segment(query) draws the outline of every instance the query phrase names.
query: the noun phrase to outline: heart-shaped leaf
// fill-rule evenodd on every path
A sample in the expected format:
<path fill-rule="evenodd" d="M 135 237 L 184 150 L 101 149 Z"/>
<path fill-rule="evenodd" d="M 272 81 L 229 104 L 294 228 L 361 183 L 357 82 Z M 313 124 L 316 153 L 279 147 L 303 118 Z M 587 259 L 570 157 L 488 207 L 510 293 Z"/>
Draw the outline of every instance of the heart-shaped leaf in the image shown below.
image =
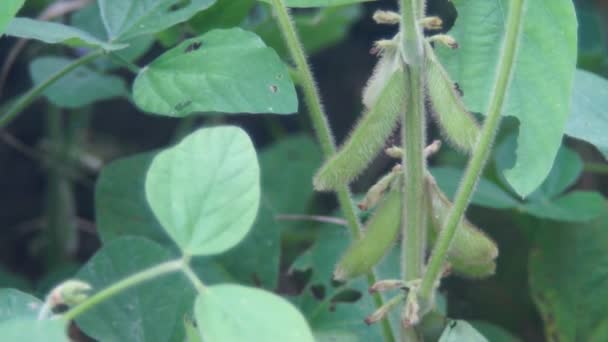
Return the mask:
<path fill-rule="evenodd" d="M 227 126 L 201 129 L 184 138 L 178 145 L 160 152 L 154 158 L 147 173 L 145 184 L 146 196 L 152 210 L 164 228 L 185 254 L 192 255 L 208 255 L 220 253 L 232 247 L 242 240 L 249 231 L 256 216 L 260 197 L 259 168 L 254 147 L 246 133 L 239 128 Z"/>
<path fill-rule="evenodd" d="M 520 196 L 525 197 L 534 191 L 548 175 L 559 147 L 570 110 L 570 103 L 577 53 L 577 22 L 572 0 L 527 0 L 521 19 L 522 23 L 512 79 L 502 114 L 517 117 L 520 123 L 515 165 L 505 173 L 506 178 Z M 459 15 L 451 33 L 458 41 L 460 49 L 453 51 L 438 46 L 440 57 L 453 79 L 459 83 L 464 92 L 464 103 L 474 112 L 486 112 L 495 78 L 494 72 L 501 50 L 505 31 L 506 11 L 509 7 L 510 0 L 453 0 Z"/>
<path fill-rule="evenodd" d="M 121 96 L 128 96 L 128 91 L 125 83 L 120 77 L 100 74 L 84 66 L 77 68 L 50 86 L 45 90 L 44 95 L 54 104 L 60 107 L 75 108 L 86 106 L 95 102 Z M 59 71 L 70 65 L 72 61 L 66 58 L 60 57 L 52 57 L 48 56 L 35 59 L 30 66 L 30 73 L 35 84 L 39 84 L 43 82 Z"/>
<path fill-rule="evenodd" d="M 166 52 L 141 71 L 134 82 L 133 91 L 136 104 L 145 111 L 169 116 L 182 117 L 194 112 L 255 113 L 267 113 L 284 114 L 297 112 L 297 97 L 286 67 L 273 50 L 267 47 L 259 37 L 252 33 L 238 28 L 223 30 L 213 30 L 199 37 L 186 40 L 176 47 Z"/>
<path fill-rule="evenodd" d="M 211 6 L 216 0 L 190 0 L 186 2 L 181 0 L 133 0 L 129 1 L 119 0 L 100 0 L 99 5 L 104 25 L 107 31 L 108 37 L 110 41 L 121 41 L 141 35 L 159 32 L 174 25 L 189 19 L 197 13 Z"/>
<path fill-rule="evenodd" d="M 11 21 L 6 30 L 7 35 L 28 39 L 36 39 L 50 44 L 61 43 L 71 46 L 82 47 L 98 47 L 107 50 L 117 50 L 127 47 L 123 44 L 118 44 L 106 43 L 86 32 L 76 28 L 57 23 L 18 17 Z"/>
<path fill-rule="evenodd" d="M 252 337 L 260 341 L 279 341 L 302 342 L 315 341 L 304 317 L 290 303 L 278 296 L 262 290 L 238 285 L 217 285 L 209 287 L 199 295 L 195 303 L 194 312 L 202 338 L 206 341 L 251 341 Z"/>

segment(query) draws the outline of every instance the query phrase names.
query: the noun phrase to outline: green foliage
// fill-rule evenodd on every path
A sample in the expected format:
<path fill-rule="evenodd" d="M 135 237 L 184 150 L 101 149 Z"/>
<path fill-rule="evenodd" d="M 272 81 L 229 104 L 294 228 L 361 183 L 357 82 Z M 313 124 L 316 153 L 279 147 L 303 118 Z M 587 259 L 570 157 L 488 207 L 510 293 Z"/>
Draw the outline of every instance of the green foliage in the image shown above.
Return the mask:
<path fill-rule="evenodd" d="M 210 8 L 197 14 L 188 21 L 189 25 L 198 33 L 203 33 L 212 29 L 223 28 L 231 28 L 240 25 L 254 6 L 257 0 L 242 0 L 238 1 L 228 0 L 217 0 Z"/>
<path fill-rule="evenodd" d="M 70 341 L 65 333 L 67 328 L 65 322 L 61 320 L 42 320 L 17 318 L 9 320 L 0 323 L 0 332 L 2 332 L 2 339 L 7 342 L 28 341 L 66 342 Z"/>
<path fill-rule="evenodd" d="M 268 113 L 285 114 L 297 112 L 297 100 L 294 87 L 289 77 L 287 69 L 272 49 L 266 47 L 259 37 L 254 34 L 237 28 L 226 30 L 214 30 L 199 37 L 187 40 L 162 55 L 140 72 L 133 86 L 133 94 L 136 104 L 145 111 L 172 116 L 182 117 L 194 112 L 206 112 L 213 111 L 229 113 Z"/>
<path fill-rule="evenodd" d="M 6 27 L 12 19 L 24 4 L 25 0 L 5 0 L 0 6 L 0 38 L 2 35 Z"/>
<path fill-rule="evenodd" d="M 181 320 L 186 310 L 184 304 L 191 305 L 194 295 L 191 287 L 181 275 L 169 275 L 123 292 L 96 306 L 76 319 L 78 326 L 88 335 L 98 340 L 109 341 L 169 341 L 176 329 L 183 330 Z M 98 291 L 116 282 L 137 272 L 170 260 L 172 255 L 159 245 L 143 238 L 125 237 L 109 242 L 93 256 L 75 277 L 93 285 L 94 291 Z"/>
<path fill-rule="evenodd" d="M 115 76 L 101 74 L 85 66 L 82 66 L 77 68 L 45 90 L 44 95 L 48 98 L 50 102 L 59 107 L 74 108 L 86 106 L 98 101 L 110 99 L 116 97 L 128 97 L 128 91 L 125 83 L 122 78 Z M 35 85 L 40 84 L 57 72 L 74 62 L 65 58 L 48 56 L 35 59 L 30 66 L 30 73 Z"/>
<path fill-rule="evenodd" d="M 260 196 L 259 177 L 259 168 L 254 148 L 247 134 L 240 129 L 233 127 L 216 127 L 197 131 L 182 140 L 178 145 L 160 152 L 153 159 L 147 172 L 145 184 L 146 197 L 153 212 L 163 227 L 185 255 L 209 255 L 224 252 L 242 240 L 249 231 L 257 213 Z"/>
<path fill-rule="evenodd" d="M 439 342 L 457 342 L 461 341 L 482 342 L 488 341 L 485 337 L 478 332 L 475 328 L 465 321 L 459 320 L 455 320 L 450 322 L 449 322 L 447 327 L 446 327 L 439 340 Z"/>
<path fill-rule="evenodd" d="M 0 289 L 0 322 L 4 322 L 16 318 L 26 318 L 37 319 L 38 312 L 42 305 L 42 303 L 39 299 L 28 294 L 15 289 L 5 288 Z"/>
<path fill-rule="evenodd" d="M 572 98 L 572 110 L 566 125 L 565 133 L 570 136 L 578 139 L 586 141 L 596 146 L 601 153 L 608 159 L 608 136 L 606 132 L 608 129 L 608 114 L 606 110 L 608 103 L 608 81 L 604 78 L 598 76 L 586 71 L 581 70 L 577 70 L 574 81 L 574 86 Z"/>
<path fill-rule="evenodd" d="M 25 18 L 16 18 L 10 22 L 6 30 L 7 35 L 28 39 L 36 39 L 51 44 L 62 43 L 70 46 L 81 47 L 97 47 L 106 50 L 118 50 L 127 46 L 123 44 L 106 43 L 93 36 L 86 32 L 79 29 L 61 24 Z"/>
<path fill-rule="evenodd" d="M 605 210 L 603 216 L 594 222 L 586 225 L 542 225 L 533 232 L 535 246 L 530 256 L 529 268 L 531 293 L 545 323 L 545 335 L 547 339 L 570 341 L 602 341 L 608 338 L 608 323 L 605 312 L 608 284 L 608 275 L 604 266 L 607 261 L 606 245 L 608 241 L 608 217 Z"/>
<path fill-rule="evenodd" d="M 197 297 L 194 310 L 201 336 L 205 341 L 242 341 L 254 338 L 263 341 L 277 340 L 281 341 L 310 342 L 314 341 L 306 320 L 290 303 L 275 295 L 258 289 L 236 285 L 217 285 L 208 288 Z"/>
<path fill-rule="evenodd" d="M 533 192 L 548 175 L 559 147 L 570 110 L 570 98 L 574 77 L 577 44 L 576 33 L 577 24 L 572 1 L 567 0 L 526 1 L 525 16 L 520 34 L 518 51 L 514 65 L 513 81 L 509 89 L 503 115 L 516 116 L 520 123 L 516 163 L 506 171 L 506 178 L 517 193 L 523 198 Z M 495 76 L 494 71 L 501 49 L 501 43 L 505 30 L 505 9 L 509 8 L 507 0 L 454 0 L 459 17 L 450 33 L 456 38 L 461 49 L 450 51 L 439 46 L 438 54 L 452 78 L 459 83 L 464 93 L 463 101 L 472 111 L 484 113 L 487 109 Z"/>
<path fill-rule="evenodd" d="M 300 7 L 302 8 L 313 7 L 338 6 L 363 2 L 376 1 L 374 0 L 281 0 L 289 7 Z M 271 3 L 275 0 L 258 0 L 264 2 Z"/>
<path fill-rule="evenodd" d="M 110 41 L 124 41 L 137 36 L 159 32 L 174 25 L 188 20 L 198 12 L 207 8 L 214 4 L 216 0 L 193 0 L 186 2 L 179 0 L 147 0 L 133 1 L 111 0 L 100 0 L 99 5 L 102 19 Z"/>

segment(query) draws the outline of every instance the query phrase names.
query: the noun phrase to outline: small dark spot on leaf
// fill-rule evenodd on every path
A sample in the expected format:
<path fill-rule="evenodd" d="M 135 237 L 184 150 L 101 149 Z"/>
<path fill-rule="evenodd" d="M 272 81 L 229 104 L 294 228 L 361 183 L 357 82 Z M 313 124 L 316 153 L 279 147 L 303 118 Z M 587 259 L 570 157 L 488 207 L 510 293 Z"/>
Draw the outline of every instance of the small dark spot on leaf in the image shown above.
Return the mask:
<path fill-rule="evenodd" d="M 179 0 L 177 1 L 169 7 L 169 11 L 172 12 L 179 10 L 191 4 L 191 0 Z"/>
<path fill-rule="evenodd" d="M 455 82 L 454 84 L 454 88 L 461 98 L 464 94 L 459 84 L 460 83 Z"/>
<path fill-rule="evenodd" d="M 277 80 L 282 80 L 283 78 L 283 74 L 278 74 L 276 77 Z"/>
<path fill-rule="evenodd" d="M 452 320 L 449 324 L 449 326 L 452 330 L 457 324 L 457 321 L 456 320 Z"/>
<path fill-rule="evenodd" d="M 196 42 L 194 42 L 188 45 L 185 50 L 185 53 L 189 53 L 197 50 L 201 48 L 202 46 L 202 42 L 198 41 Z"/>
<path fill-rule="evenodd" d="M 177 112 L 181 112 L 182 111 L 193 103 L 192 102 L 191 100 L 187 100 L 182 102 L 181 102 L 175 105 L 175 107 L 174 107 Z"/>
<path fill-rule="evenodd" d="M 276 93 L 278 91 L 278 87 L 275 85 L 271 85 L 269 88 L 272 93 Z"/>

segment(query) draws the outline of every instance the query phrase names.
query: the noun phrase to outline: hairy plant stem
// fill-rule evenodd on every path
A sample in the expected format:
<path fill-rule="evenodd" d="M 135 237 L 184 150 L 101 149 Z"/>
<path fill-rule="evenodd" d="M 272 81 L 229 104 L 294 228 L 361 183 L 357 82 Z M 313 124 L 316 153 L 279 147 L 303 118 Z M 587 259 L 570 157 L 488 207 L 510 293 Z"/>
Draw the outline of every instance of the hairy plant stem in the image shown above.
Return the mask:
<path fill-rule="evenodd" d="M 159 264 L 129 276 L 121 280 L 98 292 L 80 304 L 67 311 L 62 317 L 64 320 L 69 321 L 84 313 L 100 303 L 132 287 L 167 274 L 182 270 L 186 265 L 183 259 L 179 259 Z"/>
<path fill-rule="evenodd" d="M 301 88 L 316 135 L 326 160 L 336 153 L 336 145 L 329 126 L 312 73 L 288 9 L 283 0 L 272 0 L 272 4 L 276 14 L 277 21 L 283 35 L 286 44 L 297 69 L 297 81 Z M 349 188 L 345 185 L 337 189 L 337 198 L 342 211 L 349 224 L 349 228 L 353 239 L 359 239 L 361 235 L 361 224 L 356 214 L 355 207 Z M 389 320 L 383 320 L 381 324 L 385 341 L 395 341 Z M 380 308 L 385 302 L 380 294 L 374 294 L 373 296 L 376 307 Z M 373 285 L 377 280 L 373 271 L 366 276 L 369 286 Z"/>
<path fill-rule="evenodd" d="M 509 10 L 501 56 L 497 66 L 496 78 L 487 112 L 487 117 L 483 126 L 481 133 L 455 197 L 454 204 L 439 235 L 422 281 L 418 296 L 423 300 L 430 298 L 436 282 L 439 276 L 449 248 L 465 210 L 470 200 L 481 173 L 486 163 L 499 126 L 501 113 L 506 93 L 512 78 L 512 72 L 517 48 L 518 38 L 520 34 L 522 23 L 522 16 L 524 9 L 524 0 L 511 0 Z"/>
<path fill-rule="evenodd" d="M 424 66 L 425 62 L 422 33 L 417 23 L 420 18 L 424 16 L 425 1 L 417 0 L 400 0 L 401 21 L 400 25 L 402 41 L 401 46 L 403 56 L 409 71 L 406 87 L 410 93 L 407 109 L 403 114 L 402 123 L 402 143 L 404 151 L 402 163 L 405 169 L 403 181 L 404 200 L 402 214 L 402 276 L 406 282 L 420 278 L 424 261 L 424 254 L 426 239 L 426 218 L 428 209 L 426 206 L 424 180 L 426 165 L 426 159 L 424 155 L 424 149 L 426 141 L 426 118 L 424 98 L 425 76 Z M 401 326 L 401 341 L 416 341 L 421 340 L 413 327 Z"/>
<path fill-rule="evenodd" d="M 7 125 L 21 113 L 23 109 L 33 102 L 45 90 L 54 83 L 78 67 L 86 64 L 96 59 L 105 53 L 103 50 L 98 50 L 82 57 L 76 60 L 54 74 L 46 80 L 30 90 L 29 92 L 19 98 L 19 99 L 5 114 L 0 117 L 0 128 L 4 127 Z"/>

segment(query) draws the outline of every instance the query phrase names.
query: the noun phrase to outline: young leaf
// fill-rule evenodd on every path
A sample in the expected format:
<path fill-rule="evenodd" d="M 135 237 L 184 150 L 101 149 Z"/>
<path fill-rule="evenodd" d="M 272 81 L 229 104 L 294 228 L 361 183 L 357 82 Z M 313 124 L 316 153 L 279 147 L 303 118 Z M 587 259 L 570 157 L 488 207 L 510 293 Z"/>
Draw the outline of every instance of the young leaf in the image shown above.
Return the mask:
<path fill-rule="evenodd" d="M 454 83 L 438 60 L 433 50 L 427 42 L 424 47 L 427 54 L 427 86 L 428 97 L 432 107 L 431 111 L 435 117 L 438 124 L 448 141 L 458 148 L 466 152 L 472 152 L 477 141 L 480 131 L 478 124 L 474 118 L 465 107 L 458 93 L 456 91 Z"/>
<path fill-rule="evenodd" d="M 185 310 L 182 302 L 191 302 L 195 296 L 191 286 L 181 274 L 174 274 L 163 276 L 125 291 L 108 299 L 76 318 L 77 325 L 89 336 L 100 341 L 127 341 L 140 342 L 168 341 L 174 329 L 179 328 L 183 331 L 181 320 Z M 123 237 L 107 244 L 93 256 L 75 277 L 92 285 L 96 292 L 124 278 L 144 269 L 154 266 L 172 259 L 171 254 L 159 245 L 146 239 L 130 237 Z"/>
<path fill-rule="evenodd" d="M 462 320 L 451 320 L 448 324 L 441 336 L 438 342 L 458 342 L 462 341 L 475 342 L 485 342 L 489 341 L 467 322 Z"/>
<path fill-rule="evenodd" d="M 350 182 L 364 170 L 376 154 L 381 150 L 397 123 L 399 115 L 405 108 L 406 99 L 405 82 L 405 71 L 398 69 L 392 75 L 385 85 L 373 107 L 363 117 L 356 126 L 347 140 L 337 153 L 326 162 L 317 173 L 313 182 L 316 190 L 330 190 Z"/>
<path fill-rule="evenodd" d="M 104 42 L 86 32 L 76 28 L 57 23 L 17 17 L 11 21 L 6 30 L 7 35 L 28 39 L 36 39 L 50 44 L 61 43 L 69 46 L 82 47 L 97 47 L 106 50 L 118 50 L 126 47 L 126 45 L 109 43 Z"/>
<path fill-rule="evenodd" d="M 544 199 L 536 201 L 531 201 L 523 205 L 523 210 L 529 214 L 541 218 L 559 221 L 580 222 L 584 222 L 592 220 L 596 218 L 608 210 L 608 204 L 602 195 L 598 192 L 578 191 L 574 191 L 553 199 Z"/>
<path fill-rule="evenodd" d="M 297 112 L 297 97 L 286 67 L 273 50 L 269 48 L 254 34 L 238 28 L 223 30 L 213 30 L 199 37 L 187 40 L 162 55 L 140 72 L 133 85 L 133 93 L 136 104 L 145 111 L 175 117 L 184 117 L 194 112 L 255 113 L 266 113 L 285 114 Z"/>
<path fill-rule="evenodd" d="M 101 15 L 110 41 L 123 41 L 127 39 L 146 34 L 152 34 L 163 30 L 181 22 L 187 21 L 198 12 L 203 10 L 214 4 L 216 0 L 191 0 L 186 2 L 179 0 L 136 0 L 131 1 L 117 0 L 99 0 L 99 6 L 101 11 Z"/>
<path fill-rule="evenodd" d="M 535 245 L 529 258 L 529 281 L 531 294 L 544 322 L 545 335 L 559 341 L 608 341 L 608 317 L 605 310 L 608 304 L 608 270 L 605 266 L 608 262 L 608 255 L 606 247 L 608 243 L 608 211 L 604 210 L 602 217 L 591 224 L 558 225 L 554 224 L 534 227 L 534 237 Z"/>
<path fill-rule="evenodd" d="M 6 27 L 23 5 L 25 0 L 4 0 L 2 4 L 0 4 L 0 36 L 1 38 Z"/>
<path fill-rule="evenodd" d="M 575 75 L 572 99 L 572 109 L 566 125 L 565 133 L 570 136 L 578 139 L 586 141 L 596 146 L 606 159 L 608 159 L 608 124 L 608 95 L 608 80 L 583 70 L 577 70 Z"/>
<path fill-rule="evenodd" d="M 336 6 L 352 4 L 364 2 L 376 1 L 374 0 L 283 0 L 288 7 L 301 7 L 299 8 L 315 7 Z M 272 0 L 259 0 L 263 2 L 272 3 Z"/>
<path fill-rule="evenodd" d="M 241 0 L 237 1 L 231 0 L 217 0 L 213 5 L 206 10 L 198 13 L 187 22 L 198 34 L 203 33 L 215 28 L 232 28 L 240 25 L 247 17 L 256 3 L 256 0 Z"/>
<path fill-rule="evenodd" d="M 67 328 L 65 322 L 62 320 L 37 320 L 33 318 L 27 319 L 22 318 L 5 321 L 0 323 L 0 335 L 3 341 L 11 342 L 24 341 L 66 342 L 70 341 L 66 333 Z"/>
<path fill-rule="evenodd" d="M 185 254 L 192 255 L 208 255 L 220 253 L 236 245 L 247 235 L 256 216 L 260 199 L 259 168 L 255 151 L 252 142 L 244 131 L 236 127 L 225 126 L 201 129 L 184 138 L 178 145 L 160 152 L 154 158 L 147 173 L 145 185 L 146 196 L 152 210 L 164 228 Z"/>
<path fill-rule="evenodd" d="M 234 285 L 217 285 L 209 287 L 199 295 L 195 303 L 194 311 L 200 334 L 205 341 L 249 341 L 253 338 L 260 341 L 277 341 L 310 342 L 315 341 L 304 317 L 287 301 L 271 293 L 259 289 Z"/>
<path fill-rule="evenodd" d="M 489 276 L 493 274 L 496 266 L 495 261 L 498 255 L 498 249 L 495 243 L 486 235 L 480 230 L 473 225 L 465 218 L 463 218 L 457 231 L 449 251 L 447 260 L 455 273 L 464 276 L 476 278 L 480 278 Z M 430 214 L 430 222 L 431 228 L 428 232 L 428 237 L 430 241 L 430 245 L 433 245 L 446 219 L 452 205 L 445 195 L 441 191 L 433 179 L 429 177 L 427 181 L 428 190 L 432 211 Z"/>
<path fill-rule="evenodd" d="M 43 303 L 37 298 L 31 295 L 18 290 L 5 288 L 6 289 L 0 289 L 0 323 L 15 318 L 29 318 L 36 319 L 39 311 Z"/>
<path fill-rule="evenodd" d="M 570 110 L 570 101 L 577 55 L 577 25 L 573 2 L 569 0 L 539 0 L 526 2 L 515 62 L 513 76 L 502 114 L 517 117 L 520 123 L 516 164 L 506 172 L 506 178 L 520 196 L 525 197 L 537 188 L 549 172 L 559 147 Z M 505 28 L 504 9 L 509 7 L 509 0 L 453 0 L 459 17 L 450 33 L 459 42 L 460 48 L 455 52 L 438 46 L 438 54 L 449 73 L 460 85 L 464 91 L 464 104 L 474 112 L 486 112 L 495 76 L 494 72 L 501 49 Z"/>
<path fill-rule="evenodd" d="M 363 275 L 367 273 L 382 259 L 395 243 L 401 226 L 402 196 L 400 189 L 392 189 L 385 197 L 376 210 L 366 225 L 366 229 L 362 238 L 353 242 L 339 262 L 334 273 L 334 278 L 341 281 Z"/>
<path fill-rule="evenodd" d="M 77 68 L 64 77 L 59 80 L 45 90 L 44 95 L 48 98 L 50 102 L 60 107 L 75 108 L 86 106 L 95 102 L 121 96 L 128 96 L 128 91 L 125 83 L 120 77 L 100 74 L 85 66 L 82 66 Z M 35 85 L 42 83 L 60 70 L 72 63 L 69 59 L 61 57 L 54 57 L 48 56 L 35 59 L 30 65 L 30 73 Z"/>

